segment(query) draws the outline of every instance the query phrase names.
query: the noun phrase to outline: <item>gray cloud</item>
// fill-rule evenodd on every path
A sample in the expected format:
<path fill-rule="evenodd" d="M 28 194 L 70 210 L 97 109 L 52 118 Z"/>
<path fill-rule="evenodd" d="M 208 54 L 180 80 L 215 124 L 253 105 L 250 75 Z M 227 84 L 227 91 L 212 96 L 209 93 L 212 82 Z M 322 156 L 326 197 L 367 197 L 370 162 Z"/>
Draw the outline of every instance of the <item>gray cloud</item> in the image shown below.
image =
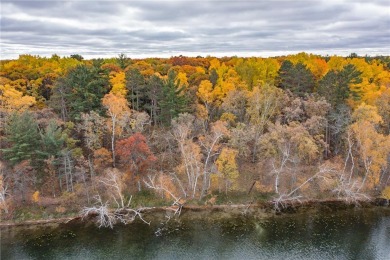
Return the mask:
<path fill-rule="evenodd" d="M 222 0 L 199 1 L 191 0 L 171 0 L 85 1 L 41 1 L 37 0 L 23 1 L 14 0 L 10 1 L 2 0 L 0 21 L 1 29 L 1 58 L 17 58 L 18 54 L 50 55 L 54 53 L 61 55 L 68 55 L 78 53 L 87 57 L 104 56 L 113 56 L 122 52 L 130 56 L 166 56 L 182 54 L 187 55 L 272 55 L 303 51 L 325 54 L 347 54 L 351 52 L 362 54 L 380 54 L 389 55 L 390 29 L 389 4 L 387 0 L 361 1 L 344 0 L 294 1 L 283 0 L 263 1 L 246 0 L 242 1 Z"/>

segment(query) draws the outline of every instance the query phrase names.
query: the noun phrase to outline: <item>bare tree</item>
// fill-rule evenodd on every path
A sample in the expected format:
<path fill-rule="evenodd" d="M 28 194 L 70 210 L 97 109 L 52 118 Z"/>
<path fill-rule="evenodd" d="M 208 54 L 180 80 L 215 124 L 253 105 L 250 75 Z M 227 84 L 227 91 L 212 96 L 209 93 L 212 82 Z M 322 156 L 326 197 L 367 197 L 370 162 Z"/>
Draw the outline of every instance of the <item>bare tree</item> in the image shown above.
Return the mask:
<path fill-rule="evenodd" d="M 186 193 L 193 198 L 196 196 L 200 179 L 202 180 L 200 199 L 204 197 L 210 186 L 210 178 L 211 168 L 221 148 L 220 144 L 221 138 L 230 134 L 224 122 L 218 121 L 211 125 L 211 132 L 197 137 L 197 143 L 194 139 L 193 128 L 195 117 L 189 114 L 181 114 L 178 118 L 172 121 L 173 130 L 172 131 L 174 137 L 178 144 L 181 158 L 181 165 L 179 165 L 178 170 L 186 175 Z"/>
<path fill-rule="evenodd" d="M 253 164 L 256 160 L 258 149 L 258 143 L 261 136 L 264 132 L 267 124 L 274 115 L 277 114 L 283 100 L 285 98 L 283 92 L 279 89 L 270 85 L 266 85 L 260 88 L 256 87 L 250 95 L 248 102 L 248 107 L 246 112 L 249 117 L 249 120 L 252 127 L 253 133 L 253 140 L 252 159 Z"/>
<path fill-rule="evenodd" d="M 361 181 L 359 179 L 353 178 L 355 167 L 355 157 L 353 153 L 353 148 L 355 144 L 354 139 L 353 139 L 350 131 L 347 131 L 347 141 L 348 145 L 347 150 L 346 157 L 344 161 L 344 165 L 342 169 L 337 172 L 339 176 L 337 186 L 332 191 L 337 194 L 337 199 L 342 199 L 349 203 L 358 204 L 362 200 L 371 200 L 365 193 L 359 191 L 364 185 L 365 180 Z"/>
<path fill-rule="evenodd" d="M 192 141 L 192 125 L 194 121 L 194 116 L 187 114 L 181 114 L 178 119 L 172 121 L 173 129 L 173 135 L 177 142 L 181 157 L 182 166 L 184 169 L 185 174 L 187 178 L 187 190 L 184 194 L 186 197 L 188 193 L 193 198 L 196 192 L 198 181 L 202 173 L 203 165 L 201 161 L 201 153 L 199 145 L 198 145 Z"/>
<path fill-rule="evenodd" d="M 294 162 L 294 161 L 291 157 L 291 143 L 286 143 L 282 145 L 281 150 L 281 157 L 278 163 L 276 163 L 276 159 L 274 158 L 270 159 L 272 160 L 272 169 L 273 169 L 271 173 L 275 176 L 274 186 L 275 190 L 276 193 L 279 194 L 279 181 L 282 174 L 286 169 L 288 161 L 289 162 Z"/>
<path fill-rule="evenodd" d="M 6 179 L 2 173 L 0 176 L 0 210 L 3 210 L 7 215 L 8 213 L 8 207 L 7 203 L 6 198 L 8 194 L 8 183 L 6 183 Z M 1 217 L 1 212 L 0 215 Z"/>
<path fill-rule="evenodd" d="M 224 136 L 228 135 L 228 130 L 225 125 L 225 124 L 220 121 L 217 121 L 212 125 L 211 130 L 212 131 L 211 135 L 207 136 L 204 141 L 200 140 L 202 146 L 203 146 L 206 153 L 205 160 L 203 168 L 203 185 L 201 194 L 199 199 L 202 199 L 206 194 L 210 186 L 210 169 L 212 162 L 216 157 L 219 153 L 219 148 L 217 147 L 219 142 Z"/>
<path fill-rule="evenodd" d="M 104 203 L 102 201 L 100 195 L 98 195 L 94 198 L 97 200 L 97 206 L 89 207 L 84 207 L 82 211 L 81 212 L 81 216 L 84 218 L 94 215 L 98 216 L 96 221 L 98 224 L 99 228 L 104 227 L 108 227 L 113 228 L 113 227 L 116 222 L 116 220 L 113 213 L 109 210 L 108 206 L 108 202 Z"/>
<path fill-rule="evenodd" d="M 291 175 L 300 163 L 303 163 L 308 160 L 314 160 L 319 153 L 319 148 L 315 141 L 308 131 L 304 128 L 302 124 L 296 123 L 292 123 L 289 125 L 279 125 L 281 124 L 270 125 L 270 129 L 269 133 L 264 134 L 261 140 L 262 155 L 270 160 L 272 167 L 271 174 L 275 177 L 274 186 L 276 194 L 280 194 L 281 190 L 279 186 L 281 178 L 285 176 L 290 178 L 293 184 L 295 181 L 295 175 Z M 285 174 L 288 169 L 289 175 Z"/>
<path fill-rule="evenodd" d="M 123 208 L 128 207 L 130 202 L 128 202 L 126 206 L 126 200 L 123 193 L 124 189 L 124 183 L 121 178 L 121 175 L 119 171 L 115 169 L 109 169 L 106 174 L 106 177 L 100 178 L 99 181 L 100 182 L 106 187 L 106 190 L 108 194 L 113 200 L 117 205 L 117 208 Z"/>
<path fill-rule="evenodd" d="M 302 195 L 296 195 L 296 193 L 304 187 L 304 186 L 313 181 L 320 178 L 326 181 L 329 181 L 329 176 L 326 176 L 330 173 L 332 173 L 336 170 L 331 167 L 330 167 L 326 164 L 322 164 L 324 165 L 320 165 L 318 171 L 313 175 L 308 178 L 298 186 L 294 188 L 287 192 L 281 193 L 279 193 L 279 196 L 273 200 L 275 210 L 281 210 L 281 208 L 285 208 L 286 207 L 288 203 L 296 201 L 300 202 L 303 197 Z"/>
<path fill-rule="evenodd" d="M 95 197 L 96 201 L 96 205 L 91 207 L 86 207 L 82 210 L 81 214 L 84 218 L 90 216 L 96 216 L 96 221 L 100 227 L 108 227 L 113 228 L 114 224 L 119 222 L 125 224 L 131 223 L 137 218 L 147 224 L 151 224 L 145 220 L 142 215 L 143 208 L 137 209 L 130 208 L 132 197 L 131 195 L 129 199 L 126 199 L 123 193 L 124 191 L 124 184 L 121 178 L 120 172 L 116 169 L 112 169 L 107 171 L 107 176 L 99 180 L 105 187 L 109 197 L 114 201 L 116 205 L 116 209 L 110 209 L 110 204 L 108 200 L 103 203 L 100 195 Z"/>
<path fill-rule="evenodd" d="M 176 196 L 174 193 L 165 186 L 164 185 L 162 181 L 158 181 L 156 180 L 157 174 L 153 175 L 148 175 L 146 180 L 144 180 L 145 185 L 149 188 L 158 191 L 162 191 L 170 195 L 174 200 L 174 201 L 171 206 L 177 207 L 174 211 L 174 215 L 180 215 L 182 210 L 183 204 L 181 201 L 181 197 Z M 172 173 L 177 181 L 179 181 L 179 183 L 182 187 L 180 180 L 178 180 L 177 176 Z"/>

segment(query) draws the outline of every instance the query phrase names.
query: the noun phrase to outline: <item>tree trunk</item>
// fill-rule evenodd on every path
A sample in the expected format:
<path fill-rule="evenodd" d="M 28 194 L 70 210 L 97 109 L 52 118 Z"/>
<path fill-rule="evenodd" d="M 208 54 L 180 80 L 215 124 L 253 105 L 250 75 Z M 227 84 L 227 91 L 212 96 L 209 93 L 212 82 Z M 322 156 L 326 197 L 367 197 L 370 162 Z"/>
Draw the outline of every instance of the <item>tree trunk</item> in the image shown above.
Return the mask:
<path fill-rule="evenodd" d="M 253 146 L 252 155 L 252 163 L 255 163 L 256 161 L 257 152 L 258 146 L 258 140 L 263 131 L 262 129 L 256 129 L 255 132 L 254 142 Z"/>
<path fill-rule="evenodd" d="M 82 168 L 82 173 L 84 185 L 86 192 L 88 205 L 90 205 L 90 199 L 88 187 L 86 181 L 85 174 L 85 170 L 86 169 Z"/>
<path fill-rule="evenodd" d="M 91 158 L 91 154 L 89 154 L 88 157 L 88 161 L 90 172 L 91 177 L 91 181 L 93 182 L 94 176 L 94 167 L 93 162 Z"/>
<path fill-rule="evenodd" d="M 113 119 L 112 122 L 112 133 L 111 144 L 112 152 L 113 168 L 115 168 L 116 167 L 115 162 L 115 119 Z"/>
<path fill-rule="evenodd" d="M 248 196 L 250 194 L 255 185 L 257 181 L 258 180 L 254 180 L 248 192 Z"/>
<path fill-rule="evenodd" d="M 277 173 L 275 180 L 275 191 L 278 195 L 279 193 L 278 187 L 279 185 L 279 173 Z"/>

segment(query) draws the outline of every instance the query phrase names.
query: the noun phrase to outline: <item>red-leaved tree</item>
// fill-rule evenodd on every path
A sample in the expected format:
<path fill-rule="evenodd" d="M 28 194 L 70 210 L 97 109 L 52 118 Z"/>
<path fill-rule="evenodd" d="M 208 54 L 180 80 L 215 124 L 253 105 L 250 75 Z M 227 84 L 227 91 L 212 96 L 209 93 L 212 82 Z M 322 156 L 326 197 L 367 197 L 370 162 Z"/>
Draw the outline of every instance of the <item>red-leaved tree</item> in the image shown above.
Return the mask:
<path fill-rule="evenodd" d="M 117 154 L 120 158 L 120 161 L 123 166 L 126 167 L 133 177 L 136 177 L 138 184 L 140 178 L 152 165 L 157 159 L 153 154 L 147 144 L 146 138 L 140 133 L 135 133 L 135 134 L 125 139 L 116 142 L 117 150 Z"/>

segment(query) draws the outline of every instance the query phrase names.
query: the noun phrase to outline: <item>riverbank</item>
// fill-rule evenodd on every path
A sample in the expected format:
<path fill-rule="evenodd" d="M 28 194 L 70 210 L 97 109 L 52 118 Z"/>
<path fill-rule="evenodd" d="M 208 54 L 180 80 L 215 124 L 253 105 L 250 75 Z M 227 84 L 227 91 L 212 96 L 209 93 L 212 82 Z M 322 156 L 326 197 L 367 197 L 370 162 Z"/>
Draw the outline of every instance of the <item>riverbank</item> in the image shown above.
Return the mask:
<path fill-rule="evenodd" d="M 138 220 L 129 225 L 117 224 L 114 229 L 100 228 L 90 221 L 80 222 L 71 222 L 54 226 L 35 225 L 1 228 L 1 254 L 4 259 L 126 259 L 130 257 L 136 259 L 216 259 L 220 258 L 233 259 L 314 259 L 318 260 L 335 259 L 388 259 L 390 239 L 386 231 L 390 224 L 390 207 L 372 207 L 353 208 L 322 212 L 303 210 L 293 214 L 281 214 L 266 218 L 257 218 L 251 215 L 221 218 L 219 214 L 208 214 L 207 218 L 193 219 L 188 216 L 196 216 L 205 210 L 198 211 L 198 207 L 182 213 L 181 217 L 167 222 L 160 222 L 155 219 L 149 226 Z M 229 207 L 219 207 L 214 213 L 233 208 Z M 156 216 L 155 212 L 150 216 Z"/>
<path fill-rule="evenodd" d="M 315 213 L 322 212 L 326 212 L 349 209 L 357 207 L 362 208 L 375 208 L 373 207 L 389 208 L 389 200 L 378 198 L 370 201 L 364 200 L 350 203 L 340 199 L 326 200 L 317 200 L 295 201 L 286 202 L 276 211 L 274 201 L 259 202 L 247 204 L 203 205 L 205 206 L 193 205 L 184 205 L 181 207 L 180 214 L 178 214 L 179 206 L 150 207 L 146 207 L 138 209 L 143 218 L 147 222 L 158 222 L 170 220 L 172 218 L 179 218 L 183 220 L 216 219 L 231 218 L 241 216 L 245 216 L 257 218 L 266 218 L 279 215 L 306 213 L 310 212 Z M 17 226 L 46 225 L 57 225 L 71 223 L 93 222 L 96 215 L 92 215 L 84 218 L 78 215 L 60 218 L 44 219 L 21 221 L 12 221 L 0 222 L 0 228 Z"/>

